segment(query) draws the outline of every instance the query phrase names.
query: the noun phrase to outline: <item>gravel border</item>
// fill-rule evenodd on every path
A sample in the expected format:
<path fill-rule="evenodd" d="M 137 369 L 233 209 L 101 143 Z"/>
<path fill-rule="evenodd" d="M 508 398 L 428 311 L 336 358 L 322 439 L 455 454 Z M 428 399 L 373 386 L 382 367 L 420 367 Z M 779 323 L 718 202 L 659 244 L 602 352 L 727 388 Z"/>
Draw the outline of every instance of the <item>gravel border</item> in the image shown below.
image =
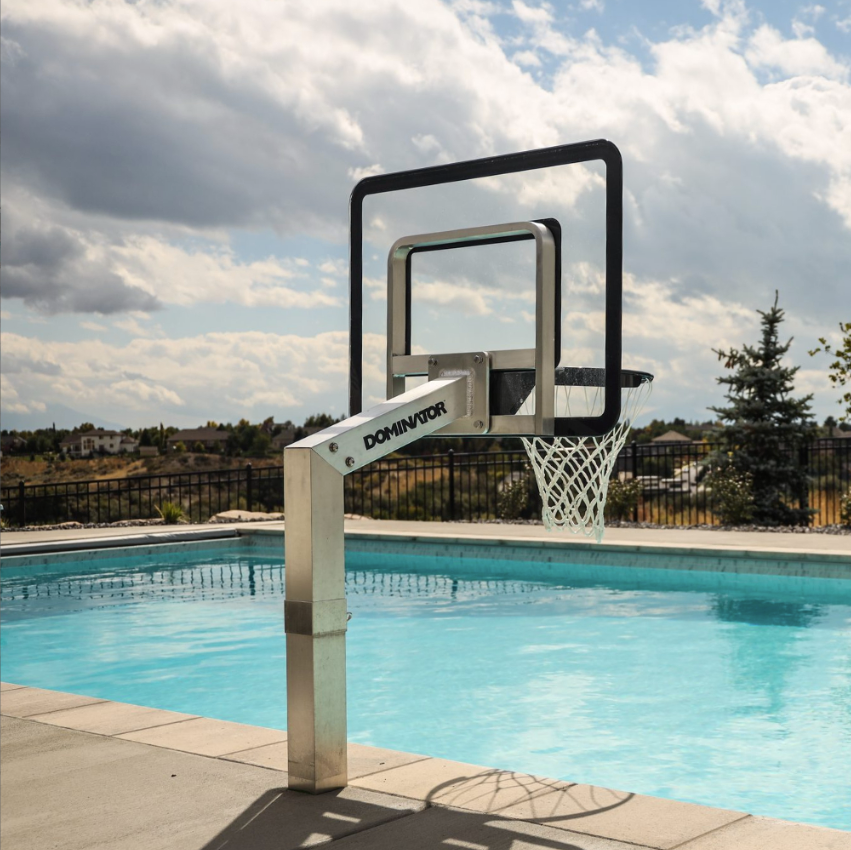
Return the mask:
<path fill-rule="evenodd" d="M 667 525 L 642 522 L 612 521 L 606 523 L 606 528 L 646 529 L 661 530 L 694 530 L 724 532 L 755 532 L 801 534 L 851 535 L 851 526 L 837 524 L 817 527 L 791 526 L 778 526 L 770 527 L 753 525 L 725 526 L 703 524 L 681 525 Z M 16 527 L 5 527 L 3 531 L 16 532 L 33 532 L 72 529 L 129 528 L 136 527 L 165 526 L 164 521 L 159 518 L 146 520 L 130 520 L 111 523 L 67 523 L 51 525 Z M 214 518 L 205 523 L 193 523 L 193 525 L 219 525 L 231 523 L 247 523 L 280 522 L 279 518 L 254 517 L 248 519 Z M 497 519 L 481 520 L 478 524 L 519 525 L 530 525 L 543 526 L 542 521 L 533 519 L 508 521 Z M 450 525 L 455 524 L 450 521 L 443 524 Z M 170 527 L 179 528 L 181 523 Z"/>
<path fill-rule="evenodd" d="M 664 524 L 655 524 L 647 522 L 609 521 L 604 524 L 607 529 L 618 528 L 633 529 L 674 530 L 694 530 L 724 532 L 752 532 L 809 534 L 851 535 L 851 526 L 837 524 L 817 527 L 791 526 L 769 526 L 747 525 L 725 526 L 705 524 L 674 525 Z M 521 519 L 508 521 L 497 519 L 479 521 L 484 524 L 531 525 L 542 526 L 543 522 L 538 519 Z"/>
<path fill-rule="evenodd" d="M 158 526 L 176 530 L 185 525 L 201 526 L 206 525 L 214 526 L 226 524 L 265 522 L 281 522 L 280 518 L 266 518 L 261 517 L 245 519 L 233 518 L 212 519 L 204 523 L 179 523 L 166 525 L 161 518 L 142 520 L 129 520 L 110 523 L 80 523 L 72 522 L 50 525 L 15 527 L 5 526 L 2 531 L 15 532 L 38 532 L 59 530 L 84 529 L 126 528 Z"/>

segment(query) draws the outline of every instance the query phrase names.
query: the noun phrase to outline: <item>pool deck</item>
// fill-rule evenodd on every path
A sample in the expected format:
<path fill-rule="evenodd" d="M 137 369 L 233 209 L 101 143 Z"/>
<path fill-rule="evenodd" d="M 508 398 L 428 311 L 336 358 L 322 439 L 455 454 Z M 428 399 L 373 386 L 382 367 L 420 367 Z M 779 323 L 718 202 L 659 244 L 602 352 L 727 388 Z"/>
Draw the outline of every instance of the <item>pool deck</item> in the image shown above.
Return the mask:
<path fill-rule="evenodd" d="M 607 549 L 650 549 L 684 553 L 696 551 L 777 554 L 808 556 L 851 556 L 851 535 L 842 535 L 780 531 L 762 532 L 718 531 L 703 529 L 608 528 L 602 543 L 597 544 L 584 537 L 546 530 L 540 525 L 488 523 L 452 523 L 347 519 L 344 526 L 347 536 L 359 537 L 378 535 L 398 538 L 476 540 L 506 543 L 543 543 L 554 546 L 592 550 Z M 271 533 L 284 531 L 284 521 L 169 526 L 115 527 L 95 529 L 69 528 L 44 531 L 21 531 L 3 530 L 0 534 L 0 552 L 9 555 L 17 554 L 38 546 L 70 548 L 98 547 L 156 540 L 180 540 L 251 533 Z"/>
<path fill-rule="evenodd" d="M 4 683 L 0 688 L 0 737 L 2 748 L 0 840 L 4 849 L 79 848 L 227 850 L 281 850 L 327 843 L 334 848 L 372 850 L 431 848 L 479 850 L 830 850 L 851 850 L 851 833 L 586 785 L 550 779 L 353 744 L 349 745 L 349 788 L 315 797 L 287 790 L 286 732 Z M 811 534 L 655 529 L 609 529 L 603 547 L 679 552 L 752 552 L 800 559 L 821 558 L 851 563 L 851 537 Z M 282 532 L 284 523 L 156 528 L 63 529 L 46 532 L 3 532 L 0 541 L 3 556 L 31 549 L 34 544 L 72 548 L 197 538 L 213 528 L 216 534 Z M 350 520 L 346 525 L 347 535 L 448 540 L 489 540 L 507 545 L 545 541 L 550 545 L 588 547 L 587 541 L 550 535 L 539 526 L 477 525 Z"/>
<path fill-rule="evenodd" d="M 849 850 L 851 833 L 686 803 L 353 744 L 349 746 L 350 785 L 344 790 L 313 796 L 287 790 L 287 747 L 286 732 L 4 683 L 0 695 L 2 846 L 16 850 L 107 848 L 114 850 L 280 850 L 324 844 L 343 850 L 393 850 L 423 848 L 482 850 L 821 850 Z"/>

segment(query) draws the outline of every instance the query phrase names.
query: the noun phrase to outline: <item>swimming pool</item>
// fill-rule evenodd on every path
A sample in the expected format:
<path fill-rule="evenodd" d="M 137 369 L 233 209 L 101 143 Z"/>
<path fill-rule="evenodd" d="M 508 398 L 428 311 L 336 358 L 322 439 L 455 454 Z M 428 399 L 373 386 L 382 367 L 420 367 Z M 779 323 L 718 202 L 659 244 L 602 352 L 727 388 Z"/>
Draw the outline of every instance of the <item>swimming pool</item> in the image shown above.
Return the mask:
<path fill-rule="evenodd" d="M 353 616 L 348 633 L 349 740 L 851 830 L 851 581 L 496 560 L 483 557 L 473 560 L 356 551 L 347 553 L 347 595 Z M 163 546 L 146 555 L 2 570 L 2 676 L 7 681 L 278 728 L 286 728 L 284 635 L 282 623 L 283 571 L 281 549 L 227 545 L 215 549 Z"/>

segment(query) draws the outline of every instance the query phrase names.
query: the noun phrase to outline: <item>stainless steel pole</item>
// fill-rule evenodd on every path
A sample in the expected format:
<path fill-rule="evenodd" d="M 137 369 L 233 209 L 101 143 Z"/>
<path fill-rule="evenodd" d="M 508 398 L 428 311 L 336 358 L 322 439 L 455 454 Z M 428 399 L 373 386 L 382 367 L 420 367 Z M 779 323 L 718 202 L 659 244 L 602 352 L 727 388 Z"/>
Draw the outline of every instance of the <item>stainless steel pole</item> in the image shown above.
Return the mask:
<path fill-rule="evenodd" d="M 471 368 L 451 377 L 434 380 L 285 448 L 285 624 L 286 628 L 289 788 L 317 793 L 347 786 L 345 633 L 347 621 L 345 593 L 343 476 L 461 417 L 471 417 L 476 382 L 486 381 L 489 364 L 486 354 L 470 355 Z"/>
<path fill-rule="evenodd" d="M 285 603 L 287 672 L 289 788 L 314 793 L 344 787 L 347 783 L 345 655 L 346 607 L 344 586 L 343 475 L 309 448 L 287 449 L 285 471 L 286 539 Z"/>

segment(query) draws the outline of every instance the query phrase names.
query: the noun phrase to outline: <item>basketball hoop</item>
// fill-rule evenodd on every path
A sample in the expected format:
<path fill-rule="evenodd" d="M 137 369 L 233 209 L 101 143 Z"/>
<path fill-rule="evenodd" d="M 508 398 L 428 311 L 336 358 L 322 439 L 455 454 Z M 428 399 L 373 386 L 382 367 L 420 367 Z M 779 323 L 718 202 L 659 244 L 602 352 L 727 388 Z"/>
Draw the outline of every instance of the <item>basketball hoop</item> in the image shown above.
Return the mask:
<path fill-rule="evenodd" d="M 543 502 L 542 522 L 547 529 L 560 528 L 601 541 L 604 531 L 604 510 L 611 473 L 631 427 L 651 393 L 653 375 L 624 369 L 621 373 L 621 416 L 613 429 L 601 436 L 541 437 L 523 437 L 523 443 L 531 463 Z M 603 407 L 604 369 L 558 368 L 556 372 L 556 403 L 558 416 L 597 415 Z"/>
<path fill-rule="evenodd" d="M 286 447 L 285 497 L 287 506 L 285 627 L 287 638 L 288 782 L 290 789 L 316 793 L 344 787 L 348 782 L 345 685 L 346 602 L 343 523 L 344 497 L 343 477 L 425 436 L 519 436 L 524 440 L 544 502 L 544 523 L 601 539 L 608 480 L 632 422 L 649 393 L 652 375 L 621 370 L 623 169 L 620 152 L 610 141 L 593 141 L 365 177 L 355 187 L 350 198 L 350 417 Z M 605 164 L 605 256 L 602 340 L 605 369 L 560 368 L 562 315 L 562 226 L 552 216 L 401 236 L 388 246 L 386 400 L 364 411 L 364 201 L 371 196 L 593 162 Z M 414 260 L 419 253 L 498 245 L 534 240 L 534 343 L 519 347 L 475 346 L 466 331 L 460 347 L 443 350 L 413 344 L 411 303 L 415 284 Z"/>

